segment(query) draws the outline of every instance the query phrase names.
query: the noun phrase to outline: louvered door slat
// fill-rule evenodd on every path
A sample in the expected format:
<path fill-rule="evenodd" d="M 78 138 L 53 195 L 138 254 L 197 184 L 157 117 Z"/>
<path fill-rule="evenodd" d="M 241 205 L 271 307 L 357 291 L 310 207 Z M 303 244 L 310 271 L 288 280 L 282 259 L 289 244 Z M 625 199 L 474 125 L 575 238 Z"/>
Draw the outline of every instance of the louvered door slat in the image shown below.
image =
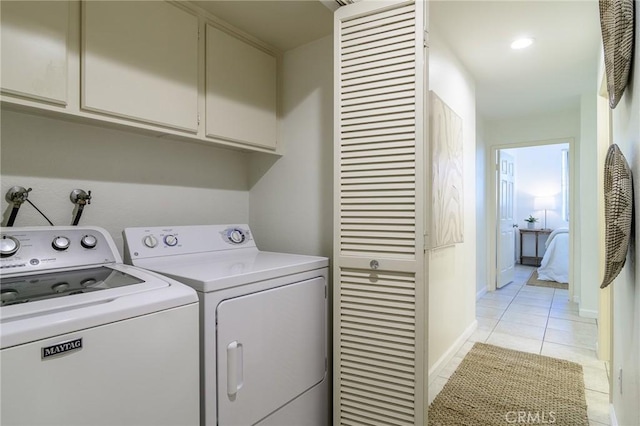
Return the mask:
<path fill-rule="evenodd" d="M 354 44 L 350 47 L 344 47 L 342 50 L 342 57 L 346 59 L 361 56 L 365 56 L 372 52 L 388 49 L 399 45 L 399 43 L 407 42 L 414 43 L 415 37 L 409 33 L 398 35 L 392 39 L 384 39 L 371 43 L 363 49 L 361 45 Z"/>
<path fill-rule="evenodd" d="M 398 6 L 390 8 L 387 10 L 380 10 L 364 16 L 356 16 L 348 18 L 341 22 L 343 31 L 348 32 L 354 28 L 368 28 L 369 26 L 376 25 L 380 21 L 393 16 L 410 12 L 415 10 L 412 4 L 405 3 L 404 5 L 399 4 Z"/>
<path fill-rule="evenodd" d="M 396 37 L 402 37 L 413 33 L 413 26 L 409 24 L 404 25 L 396 24 L 388 31 L 371 34 L 361 37 L 351 37 L 343 42 L 343 45 L 345 49 L 356 47 L 360 49 L 367 49 L 377 47 L 382 43 L 387 44 L 389 39 L 392 39 Z"/>
<path fill-rule="evenodd" d="M 409 90 L 399 91 L 392 91 L 378 95 L 354 97 L 343 101 L 343 106 L 345 107 L 352 106 L 351 110 L 361 110 L 356 106 L 364 105 L 363 110 L 372 110 L 371 105 L 379 105 L 376 103 L 387 101 L 392 101 L 396 99 L 405 99 L 409 96 L 413 96 L 413 89 Z M 349 124 L 344 122 L 341 124 L 345 126 Z"/>
<path fill-rule="evenodd" d="M 378 91 L 386 90 L 391 87 L 409 84 L 413 84 L 414 80 L 412 76 L 408 75 L 409 76 L 396 78 L 390 81 L 378 81 L 371 83 L 366 83 L 355 85 L 345 85 L 341 87 L 340 95 L 347 97 L 357 96 L 363 93 L 367 93 L 368 90 L 380 90 Z"/>
<path fill-rule="evenodd" d="M 371 85 L 371 83 L 381 83 L 389 86 L 389 79 L 404 79 L 406 77 L 411 77 L 413 74 L 411 68 L 406 67 L 392 72 L 385 73 L 381 73 L 359 76 L 359 77 L 352 75 L 347 79 L 345 79 L 342 83 L 345 88 L 362 85 L 366 87 L 366 85 Z M 399 84 L 400 80 L 395 80 L 392 84 Z"/>
<path fill-rule="evenodd" d="M 354 110 L 350 112 L 343 112 L 341 121 L 341 125 L 347 126 L 353 123 L 372 122 L 387 121 L 407 119 L 409 117 L 415 117 L 415 112 L 412 105 L 407 103 L 407 104 L 390 107 L 377 111 L 371 108 Z"/>
<path fill-rule="evenodd" d="M 376 47 L 364 50 L 355 48 L 351 48 L 349 53 L 344 52 L 341 56 L 342 62 L 345 66 L 351 64 L 361 62 L 371 62 L 373 57 L 379 57 L 382 55 L 388 55 L 392 56 L 401 51 L 414 48 L 414 41 L 411 36 L 407 35 L 404 41 L 399 43 L 397 39 L 391 44 L 382 44 Z"/>
<path fill-rule="evenodd" d="M 406 49 L 403 51 L 394 51 L 393 55 L 385 54 L 381 54 L 365 58 L 361 58 L 356 61 L 350 61 L 347 63 L 343 63 L 342 72 L 345 78 L 347 78 L 353 73 L 370 70 L 378 70 L 384 67 L 400 64 L 405 64 L 409 62 L 414 58 L 412 49 Z"/>
<path fill-rule="evenodd" d="M 402 20 L 413 19 L 415 16 L 414 8 L 411 6 L 404 6 L 406 7 L 393 9 L 389 11 L 378 14 L 375 19 L 354 19 L 344 23 L 343 28 L 343 34 L 347 35 L 355 32 L 364 31 L 370 28 L 385 25 L 391 22 L 396 22 L 401 19 Z M 406 15 L 412 15 L 408 19 Z"/>
<path fill-rule="evenodd" d="M 396 153 L 390 153 L 388 152 L 375 154 L 377 153 L 365 153 L 357 156 L 353 155 L 347 155 L 343 154 L 343 158 L 340 163 L 346 166 L 352 164 L 357 164 L 364 160 L 370 163 L 395 163 L 415 160 L 415 156 L 413 153 L 405 151 L 407 155 L 396 155 Z M 349 158 L 351 157 L 357 157 L 355 158 Z"/>
<path fill-rule="evenodd" d="M 348 126 L 364 124 L 369 124 L 384 123 L 390 121 L 399 120 L 412 119 L 414 115 L 410 110 L 409 112 L 391 113 L 376 117 L 372 117 L 369 115 L 362 117 L 345 118 L 340 121 L 343 126 Z"/>
<path fill-rule="evenodd" d="M 368 398 L 364 398 L 357 395 L 347 394 L 343 396 L 347 402 L 351 404 L 357 404 L 358 406 L 365 407 L 372 412 L 380 415 L 389 416 L 393 416 L 397 419 L 402 419 L 403 421 L 410 422 L 413 420 L 413 409 L 408 407 L 403 407 L 399 405 L 395 404 L 372 400 Z"/>
<path fill-rule="evenodd" d="M 389 18 L 384 22 L 379 20 L 375 25 L 371 25 L 367 28 L 362 27 L 350 32 L 345 30 L 342 39 L 346 47 L 353 42 L 358 42 L 358 40 L 371 40 L 371 38 L 382 34 L 404 29 L 408 28 L 412 30 L 413 26 L 409 23 L 413 18 L 413 13 L 409 13 L 397 16 L 393 18 Z"/>
<path fill-rule="evenodd" d="M 423 38 L 424 3 L 420 1 L 362 1 L 337 11 L 335 28 L 336 46 L 336 147 L 335 272 L 334 283 L 336 304 L 335 315 L 335 405 L 334 425 L 423 425 L 426 418 L 425 366 L 424 259 L 422 248 L 424 236 L 424 87 L 425 78 Z M 381 269 L 354 269 L 355 264 L 369 264 Z"/>
<path fill-rule="evenodd" d="M 404 145 L 400 144 L 398 140 L 390 140 L 392 141 L 380 142 L 376 142 L 372 144 L 366 143 L 356 145 L 354 144 L 345 145 L 341 147 L 341 154 L 343 158 L 358 157 L 364 158 L 371 157 L 390 155 L 401 153 L 406 154 L 413 154 L 415 150 L 411 145 L 410 141 L 406 141 Z"/>
<path fill-rule="evenodd" d="M 343 71 L 350 72 L 360 68 L 364 68 L 392 63 L 395 61 L 406 61 L 406 58 L 411 56 L 413 52 L 413 46 L 409 46 L 404 49 L 391 50 L 387 52 L 381 51 L 375 54 L 371 53 L 365 56 L 355 57 L 348 60 L 343 60 L 342 64 L 343 68 Z"/>

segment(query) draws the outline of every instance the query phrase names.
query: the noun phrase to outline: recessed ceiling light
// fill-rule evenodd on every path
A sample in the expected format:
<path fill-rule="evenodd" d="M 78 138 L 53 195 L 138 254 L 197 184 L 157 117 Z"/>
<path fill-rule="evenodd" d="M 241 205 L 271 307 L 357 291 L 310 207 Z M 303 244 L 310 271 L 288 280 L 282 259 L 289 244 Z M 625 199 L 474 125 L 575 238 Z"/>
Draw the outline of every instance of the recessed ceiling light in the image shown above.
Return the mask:
<path fill-rule="evenodd" d="M 530 46 L 533 44 L 534 40 L 533 38 L 520 38 L 513 41 L 510 45 L 512 49 L 522 49 Z"/>

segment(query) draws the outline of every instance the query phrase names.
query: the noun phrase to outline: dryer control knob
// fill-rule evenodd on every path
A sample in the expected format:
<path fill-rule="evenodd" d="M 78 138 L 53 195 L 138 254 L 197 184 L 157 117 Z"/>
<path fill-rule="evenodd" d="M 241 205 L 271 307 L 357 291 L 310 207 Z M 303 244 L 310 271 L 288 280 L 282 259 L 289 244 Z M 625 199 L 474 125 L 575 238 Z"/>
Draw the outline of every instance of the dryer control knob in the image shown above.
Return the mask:
<path fill-rule="evenodd" d="M 143 238 L 143 243 L 146 247 L 151 248 L 153 248 L 157 246 L 158 242 L 156 238 L 152 235 L 148 235 Z"/>
<path fill-rule="evenodd" d="M 68 249 L 70 245 L 70 241 L 69 238 L 63 236 L 59 236 L 54 238 L 52 242 L 52 246 L 55 250 L 59 251 L 63 251 Z"/>
<path fill-rule="evenodd" d="M 82 237 L 81 242 L 82 247 L 86 248 L 87 249 L 92 249 L 96 247 L 97 243 L 97 239 L 95 236 L 91 235 L 86 235 Z"/>
<path fill-rule="evenodd" d="M 177 245 L 178 244 L 178 240 L 176 236 L 174 235 L 166 235 L 164 238 L 164 240 L 165 244 L 172 247 Z"/>
<path fill-rule="evenodd" d="M 0 240 L 0 253 L 1 257 L 9 257 L 13 255 L 18 251 L 20 247 L 20 243 L 16 238 L 9 236 L 3 236 Z"/>
<path fill-rule="evenodd" d="M 244 242 L 246 237 L 242 230 L 238 229 L 233 229 L 228 232 L 228 237 L 230 242 L 236 244 L 240 244 Z"/>

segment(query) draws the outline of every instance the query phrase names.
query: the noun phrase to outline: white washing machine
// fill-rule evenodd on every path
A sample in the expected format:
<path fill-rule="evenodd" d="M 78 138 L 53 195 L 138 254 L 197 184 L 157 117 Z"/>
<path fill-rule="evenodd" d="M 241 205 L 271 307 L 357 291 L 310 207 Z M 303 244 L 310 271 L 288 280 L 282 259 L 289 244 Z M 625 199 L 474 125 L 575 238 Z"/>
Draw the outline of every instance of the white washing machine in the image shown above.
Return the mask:
<path fill-rule="evenodd" d="M 102 229 L 93 227 L 29 227 L 25 228 L 2 228 L 0 240 L 1 257 L 0 270 L 1 301 L 0 316 L 0 424 L 5 425 L 155 425 L 199 425 L 199 305 L 194 289 L 161 275 L 123 264 L 110 235 Z"/>
<path fill-rule="evenodd" d="M 329 424 L 329 380 L 327 374 L 327 286 L 328 258 L 259 251 L 247 225 L 211 225 L 138 228 L 124 229 L 125 261 L 181 281 L 196 290 L 200 301 L 201 329 L 202 407 L 201 424 L 227 426 L 269 425 L 276 426 L 325 426 Z"/>

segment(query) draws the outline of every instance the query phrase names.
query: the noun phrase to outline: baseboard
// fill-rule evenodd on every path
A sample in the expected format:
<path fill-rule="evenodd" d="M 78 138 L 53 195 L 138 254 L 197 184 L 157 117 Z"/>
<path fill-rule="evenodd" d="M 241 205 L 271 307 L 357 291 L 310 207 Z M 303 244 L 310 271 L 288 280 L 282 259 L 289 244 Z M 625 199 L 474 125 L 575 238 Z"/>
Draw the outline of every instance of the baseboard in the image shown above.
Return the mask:
<path fill-rule="evenodd" d="M 475 331 L 478 325 L 478 321 L 474 320 L 470 326 L 465 330 L 429 370 L 428 375 L 428 381 L 430 385 L 439 374 L 441 371 L 449 362 L 467 340 Z"/>
<path fill-rule="evenodd" d="M 615 413 L 615 410 L 613 404 L 610 404 L 610 422 L 611 426 L 619 426 Z"/>
<path fill-rule="evenodd" d="M 485 287 L 481 289 L 481 290 L 477 292 L 476 296 L 476 300 L 478 300 L 484 295 L 488 292 L 486 285 Z"/>
<path fill-rule="evenodd" d="M 579 316 L 586 318 L 598 319 L 598 311 L 579 308 Z"/>

